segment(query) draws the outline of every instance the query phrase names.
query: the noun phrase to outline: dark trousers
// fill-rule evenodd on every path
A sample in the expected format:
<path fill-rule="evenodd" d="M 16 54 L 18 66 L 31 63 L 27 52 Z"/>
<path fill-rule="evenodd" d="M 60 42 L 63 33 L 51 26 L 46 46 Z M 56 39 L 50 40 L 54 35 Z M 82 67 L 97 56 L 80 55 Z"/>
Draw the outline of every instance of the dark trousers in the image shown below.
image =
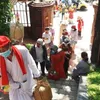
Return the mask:
<path fill-rule="evenodd" d="M 63 20 L 64 13 L 62 13 L 62 19 L 60 20 Z"/>
<path fill-rule="evenodd" d="M 81 31 L 78 31 L 78 36 L 81 37 Z"/>
<path fill-rule="evenodd" d="M 45 73 L 45 61 L 44 61 L 40 63 L 41 69 L 43 76 Z M 37 66 L 38 66 L 38 62 L 35 62 Z"/>
<path fill-rule="evenodd" d="M 67 75 L 68 73 L 69 63 L 70 57 L 71 59 L 71 54 L 67 53 L 69 54 L 66 54 L 64 65 L 64 70 Z"/>
<path fill-rule="evenodd" d="M 68 74 L 69 62 L 69 60 L 65 59 L 64 66 L 65 75 L 66 74 Z"/>

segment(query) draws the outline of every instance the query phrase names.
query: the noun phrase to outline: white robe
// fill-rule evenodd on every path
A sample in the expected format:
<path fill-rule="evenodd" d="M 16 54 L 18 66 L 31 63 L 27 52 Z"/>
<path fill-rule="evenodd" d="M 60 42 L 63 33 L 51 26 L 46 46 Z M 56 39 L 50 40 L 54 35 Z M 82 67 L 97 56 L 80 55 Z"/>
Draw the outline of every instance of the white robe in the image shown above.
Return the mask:
<path fill-rule="evenodd" d="M 24 46 L 16 45 L 16 46 L 21 53 L 23 58 L 24 62 L 27 72 L 27 74 L 25 75 L 23 75 L 17 59 L 15 56 L 16 55 L 13 55 L 12 60 L 12 61 L 7 60 L 9 59 L 5 59 L 6 61 L 6 65 L 8 73 L 9 81 L 10 88 L 9 92 L 9 96 L 10 100 L 34 100 L 34 98 L 32 96 L 32 86 L 33 88 L 36 84 L 36 82 L 37 81 L 33 80 L 33 74 L 35 78 L 36 77 L 39 77 L 40 75 L 40 73 L 36 66 L 36 65 L 32 57 L 29 52 Z M 20 84 L 21 86 L 20 90 L 19 88 L 18 90 Z M 23 80 L 24 81 L 27 80 L 24 84 Z"/>
<path fill-rule="evenodd" d="M 71 30 L 70 34 L 71 38 L 71 40 L 77 41 L 78 39 L 78 31 L 77 30 L 75 31 Z"/>

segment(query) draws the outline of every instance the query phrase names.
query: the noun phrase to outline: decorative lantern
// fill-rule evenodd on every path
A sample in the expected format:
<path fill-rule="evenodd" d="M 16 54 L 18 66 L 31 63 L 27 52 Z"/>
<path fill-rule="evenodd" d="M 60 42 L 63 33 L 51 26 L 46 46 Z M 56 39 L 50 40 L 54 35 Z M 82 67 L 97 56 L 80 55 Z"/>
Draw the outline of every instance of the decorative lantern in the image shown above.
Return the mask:
<path fill-rule="evenodd" d="M 24 28 L 23 24 L 19 23 L 19 16 L 20 15 L 16 14 L 16 18 L 17 22 L 15 23 L 11 23 L 10 26 L 10 36 L 11 40 L 15 40 L 21 42 L 19 43 L 23 42 L 24 34 Z"/>

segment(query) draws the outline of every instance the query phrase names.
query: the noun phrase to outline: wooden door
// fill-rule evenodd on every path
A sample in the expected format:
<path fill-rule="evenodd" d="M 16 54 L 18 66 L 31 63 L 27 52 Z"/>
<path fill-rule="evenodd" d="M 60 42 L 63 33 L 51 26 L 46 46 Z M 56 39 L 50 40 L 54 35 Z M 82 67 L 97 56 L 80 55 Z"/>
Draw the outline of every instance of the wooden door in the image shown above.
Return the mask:
<path fill-rule="evenodd" d="M 31 11 L 30 18 L 31 16 L 31 25 L 32 29 L 31 27 L 32 33 L 32 37 L 35 41 L 36 40 L 40 37 L 42 37 L 42 9 L 40 8 L 36 8 L 34 7 Z"/>
<path fill-rule="evenodd" d="M 49 24 L 53 22 L 53 16 L 52 18 L 53 14 L 53 7 L 45 7 L 43 11 L 43 28 L 44 26 L 43 30 L 44 30 L 46 26 L 47 27 L 51 25 Z"/>

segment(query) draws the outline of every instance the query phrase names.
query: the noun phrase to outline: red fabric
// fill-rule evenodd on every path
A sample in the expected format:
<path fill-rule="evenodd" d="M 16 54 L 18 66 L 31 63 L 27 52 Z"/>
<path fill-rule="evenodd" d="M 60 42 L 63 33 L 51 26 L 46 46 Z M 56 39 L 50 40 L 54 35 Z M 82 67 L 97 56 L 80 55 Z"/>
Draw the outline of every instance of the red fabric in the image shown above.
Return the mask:
<path fill-rule="evenodd" d="M 54 7 L 54 10 L 58 10 L 59 8 L 56 4 Z"/>
<path fill-rule="evenodd" d="M 68 35 L 68 32 L 63 32 L 62 35 Z"/>
<path fill-rule="evenodd" d="M 65 35 L 68 35 L 68 32 L 65 32 Z"/>
<path fill-rule="evenodd" d="M 0 36 L 0 47 L 2 47 L 6 45 L 10 42 L 10 39 L 8 37 L 4 36 Z"/>
<path fill-rule="evenodd" d="M 70 28 L 75 29 L 76 29 L 76 26 L 74 25 Z"/>
<path fill-rule="evenodd" d="M 82 30 L 82 26 L 84 26 L 84 24 L 83 20 L 77 20 L 78 24 L 78 31 L 81 31 Z"/>
<path fill-rule="evenodd" d="M 66 78 L 66 76 L 64 70 L 64 65 L 65 57 L 65 53 L 62 51 L 54 55 L 51 55 L 51 60 L 52 66 L 56 71 L 59 75 L 59 78 Z"/>
<path fill-rule="evenodd" d="M 48 73 L 48 78 L 54 80 L 55 80 L 55 81 L 60 79 L 59 75 L 57 74 L 51 75 L 53 74 Z"/>
<path fill-rule="evenodd" d="M 73 15 L 74 11 L 69 11 L 69 18 L 72 19 L 73 19 L 74 16 Z"/>
<path fill-rule="evenodd" d="M 2 81 L 2 85 L 8 85 L 9 83 L 7 74 L 6 65 L 4 57 L 0 56 L 0 65 L 1 69 Z"/>
<path fill-rule="evenodd" d="M 18 61 L 23 74 L 23 75 L 27 73 L 26 70 L 22 56 L 18 49 L 14 46 L 12 46 L 12 49 Z"/>
<path fill-rule="evenodd" d="M 1 69 L 2 81 L 2 85 L 8 85 L 9 83 L 7 74 L 6 65 L 4 57 L 0 56 L 0 65 Z M 12 49 L 18 61 L 23 74 L 26 74 L 26 71 L 23 59 L 21 54 L 17 48 L 13 46 Z"/>
<path fill-rule="evenodd" d="M 84 22 L 82 18 L 81 20 L 82 24 L 82 26 L 84 26 Z"/>
<path fill-rule="evenodd" d="M 1 76 L 0 78 L 0 87 L 2 85 Z"/>

